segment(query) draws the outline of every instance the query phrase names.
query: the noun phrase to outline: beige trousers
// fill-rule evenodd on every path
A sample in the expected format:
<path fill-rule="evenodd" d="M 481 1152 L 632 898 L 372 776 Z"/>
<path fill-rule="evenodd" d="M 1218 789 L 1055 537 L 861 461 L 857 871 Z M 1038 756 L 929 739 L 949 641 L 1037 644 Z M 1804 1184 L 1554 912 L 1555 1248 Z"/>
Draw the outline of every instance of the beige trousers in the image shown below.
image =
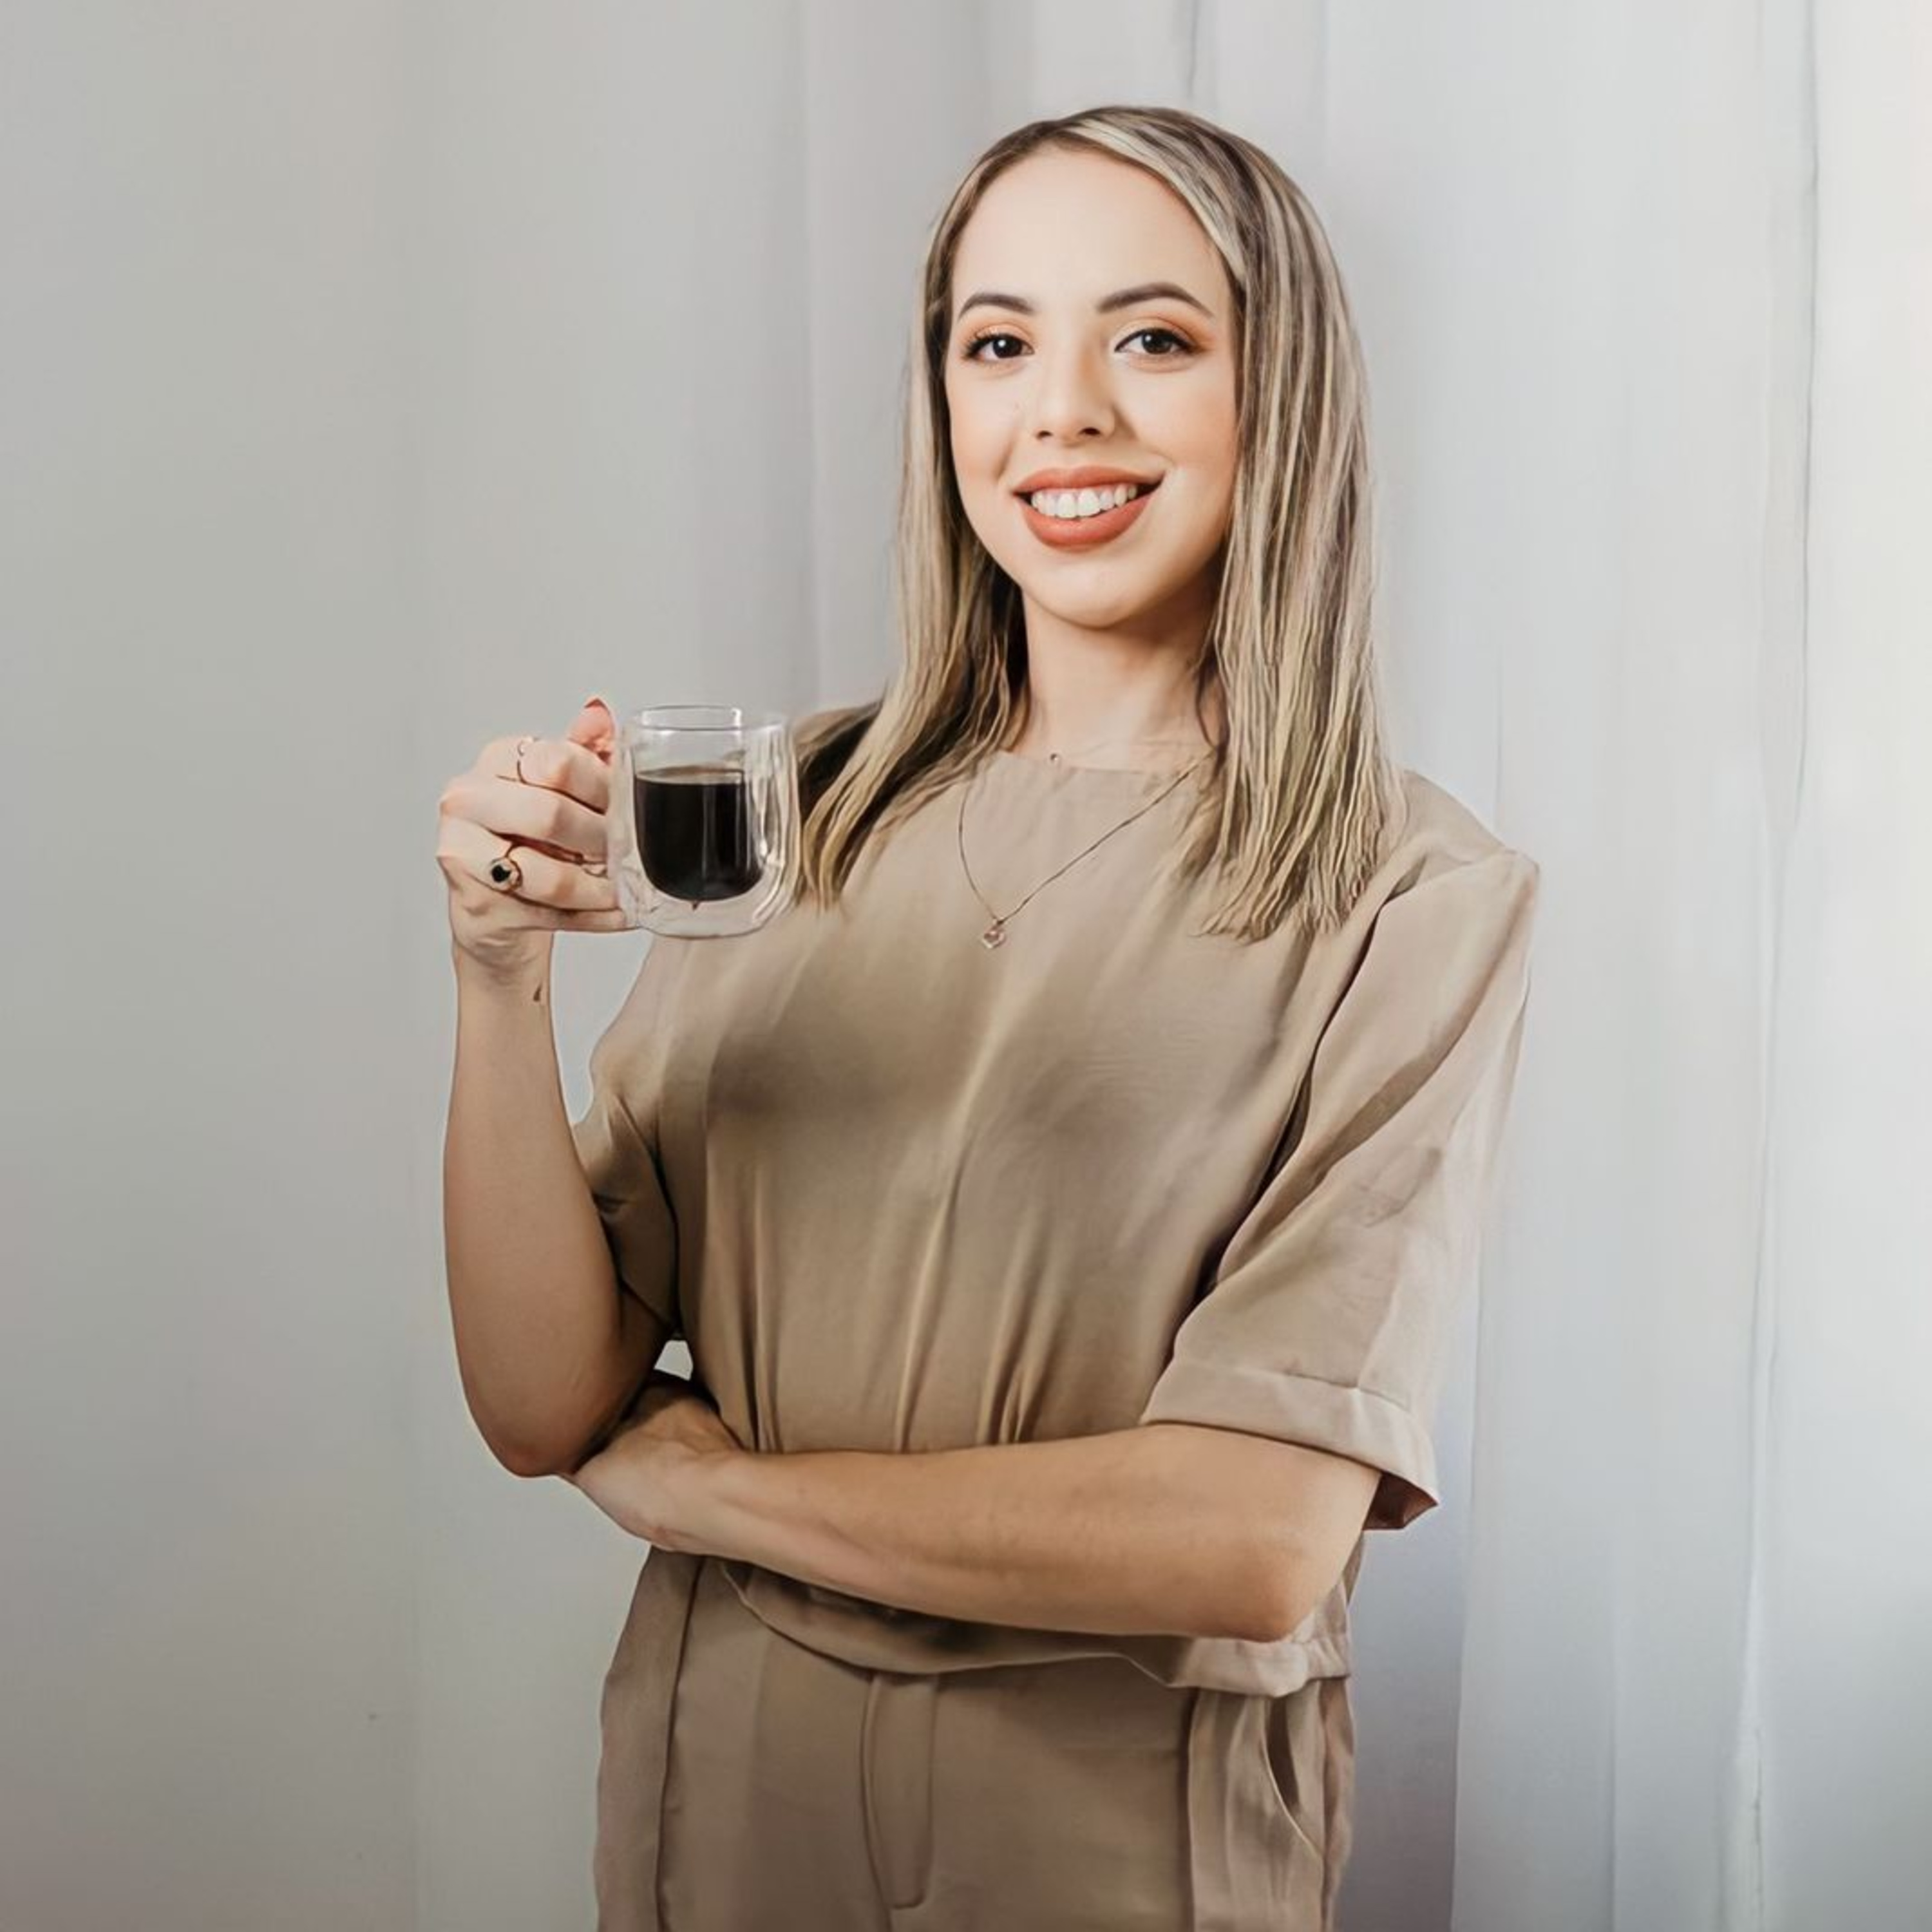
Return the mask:
<path fill-rule="evenodd" d="M 1320 1678 L 1282 1699 L 1162 1684 L 1122 1658 L 1100 1657 L 908 1675 L 859 1668 L 800 1645 L 762 1622 L 710 1558 L 658 1550 L 650 1552 L 603 1690 L 595 1877 L 599 1932 L 1330 1932 L 1342 1857 L 1348 1794 L 1322 1788 L 1352 1750 L 1330 1749 L 1334 1726 L 1348 1724 L 1345 1681 Z"/>

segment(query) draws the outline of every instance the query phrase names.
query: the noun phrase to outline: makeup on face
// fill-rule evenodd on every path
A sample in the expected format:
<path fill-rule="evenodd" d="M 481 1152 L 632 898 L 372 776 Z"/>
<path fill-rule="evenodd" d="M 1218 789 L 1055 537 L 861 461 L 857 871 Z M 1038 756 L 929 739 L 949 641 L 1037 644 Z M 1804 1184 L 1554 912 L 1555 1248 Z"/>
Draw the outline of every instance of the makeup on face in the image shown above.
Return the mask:
<path fill-rule="evenodd" d="M 1182 582 L 1208 584 L 1235 454 L 1238 422 L 1232 344 L 1221 319 L 1233 296 L 1211 244 L 1191 213 L 1166 188 L 1110 158 L 1045 152 L 1029 157 L 991 185 L 960 238 L 953 261 L 945 382 L 954 472 L 962 500 L 989 554 L 1012 574 L 1062 598 L 1159 601 Z M 1141 486 L 1124 501 L 1112 500 L 1122 484 Z M 1101 573 L 1070 568 L 1091 554 Z M 1060 553 L 1069 568 L 1045 562 L 1046 552 Z"/>
<path fill-rule="evenodd" d="M 1137 522 L 1161 478 L 1156 476 L 1090 464 L 1072 468 L 1035 470 L 1015 489 L 1027 526 L 1046 545 L 1059 549 L 1085 549 L 1108 542 Z"/>
<path fill-rule="evenodd" d="M 1042 512 L 1024 495 L 1018 499 L 1026 526 L 1042 543 L 1056 549 L 1088 549 L 1108 542 L 1131 528 L 1144 512 L 1154 492 L 1144 488 L 1125 502 L 1110 508 L 1100 508 L 1094 491 L 1071 492 L 1082 514 L 1065 515 Z"/>

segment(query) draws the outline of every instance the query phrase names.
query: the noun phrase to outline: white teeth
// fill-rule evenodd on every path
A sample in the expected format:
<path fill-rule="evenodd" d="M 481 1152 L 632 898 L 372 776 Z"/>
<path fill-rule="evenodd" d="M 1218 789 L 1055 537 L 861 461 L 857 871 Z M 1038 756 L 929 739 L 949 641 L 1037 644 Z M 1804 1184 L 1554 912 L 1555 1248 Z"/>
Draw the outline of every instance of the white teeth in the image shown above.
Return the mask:
<path fill-rule="evenodd" d="M 1143 491 L 1143 486 L 1125 483 L 1099 488 L 1086 488 L 1078 490 L 1043 490 L 1034 493 L 1028 500 L 1042 514 L 1070 520 L 1089 517 L 1118 506 Z"/>

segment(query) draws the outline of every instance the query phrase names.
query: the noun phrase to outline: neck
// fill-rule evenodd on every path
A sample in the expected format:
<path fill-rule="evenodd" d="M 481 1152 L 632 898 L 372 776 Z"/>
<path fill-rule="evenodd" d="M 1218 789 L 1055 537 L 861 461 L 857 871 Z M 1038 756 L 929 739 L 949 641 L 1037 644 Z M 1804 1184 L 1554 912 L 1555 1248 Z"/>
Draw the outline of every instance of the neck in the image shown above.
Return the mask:
<path fill-rule="evenodd" d="M 1164 621 L 1154 613 L 1136 626 L 1089 630 L 1067 622 L 1028 603 L 1027 608 L 1027 671 L 1017 727 L 1006 748 L 1031 756 L 1082 759 L 1093 752 L 1105 752 L 1107 762 L 1166 768 L 1197 756 L 1218 742 L 1225 722 L 1218 680 L 1210 675 L 1197 706 L 1192 664 L 1203 632 L 1202 622 Z"/>

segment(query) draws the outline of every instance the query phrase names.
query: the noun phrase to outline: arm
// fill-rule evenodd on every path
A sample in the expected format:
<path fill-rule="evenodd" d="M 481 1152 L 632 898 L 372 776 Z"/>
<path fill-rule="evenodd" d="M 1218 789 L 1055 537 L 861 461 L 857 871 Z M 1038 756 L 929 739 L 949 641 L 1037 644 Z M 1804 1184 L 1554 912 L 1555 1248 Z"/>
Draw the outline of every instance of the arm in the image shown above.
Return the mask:
<path fill-rule="evenodd" d="M 470 1411 L 491 1452 L 513 1473 L 532 1476 L 551 1471 L 614 1418 L 662 1348 L 664 1324 L 634 1297 L 621 1292 L 601 1220 L 574 1144 L 562 1097 L 552 1028 L 548 961 L 514 985 L 485 974 L 454 947 L 459 992 L 456 1058 L 443 1160 L 443 1212 L 448 1285 L 460 1372 Z"/>
<path fill-rule="evenodd" d="M 692 1463 L 675 1514 L 675 1546 L 749 1561 L 802 1580 L 929 1614 L 1039 1628 L 1274 1640 L 1293 1628 L 1334 1583 L 1354 1538 L 1340 1540 L 1352 1508 L 1358 1532 L 1376 1476 L 1361 1464 L 1230 1430 L 1181 1424 L 1152 1424 L 1083 1438 L 904 1454 L 839 1451 L 723 1455 Z M 1287 1527 L 1280 1500 L 1310 1475 L 1318 1479 L 1319 1501 Z"/>

